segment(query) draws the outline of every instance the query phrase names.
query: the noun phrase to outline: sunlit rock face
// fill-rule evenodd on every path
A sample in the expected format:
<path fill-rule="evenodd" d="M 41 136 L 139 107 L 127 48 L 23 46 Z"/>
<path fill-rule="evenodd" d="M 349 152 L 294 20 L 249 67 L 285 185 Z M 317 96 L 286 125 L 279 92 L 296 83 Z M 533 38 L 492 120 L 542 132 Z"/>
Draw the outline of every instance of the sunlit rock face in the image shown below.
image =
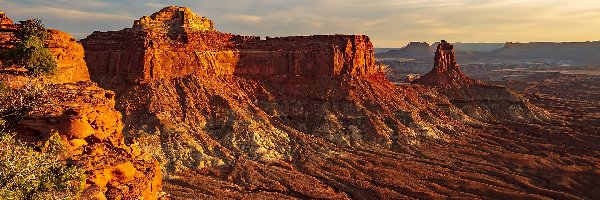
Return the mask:
<path fill-rule="evenodd" d="M 3 105 L 19 105 L 19 101 L 26 101 L 36 106 L 24 114 L 10 131 L 17 133 L 16 137 L 22 140 L 36 144 L 42 143 L 52 134 L 58 134 L 63 141 L 66 151 L 63 159 L 85 170 L 86 180 L 81 197 L 92 199 L 158 199 L 162 186 L 162 175 L 159 163 L 148 155 L 142 152 L 139 146 L 126 144 L 122 131 L 123 127 L 122 116 L 115 108 L 115 93 L 101 88 L 91 82 L 84 56 L 84 47 L 70 35 L 60 30 L 48 29 L 50 36 L 45 42 L 46 46 L 57 62 L 57 72 L 51 75 L 39 77 L 33 77 L 21 75 L 17 66 L 2 66 L 7 68 L 0 75 L 0 82 L 9 88 L 9 92 L 1 95 L 15 95 L 10 97 L 2 96 Z M 12 21 L 0 12 L 0 51 L 13 47 L 14 42 L 19 40 L 12 34 L 17 26 Z M 33 98 L 28 97 L 35 90 L 39 90 L 39 97 Z"/>
<path fill-rule="evenodd" d="M 83 46 L 79 43 L 69 34 L 59 30 L 52 29 L 48 29 L 50 36 L 45 42 L 52 55 L 55 57 L 57 64 L 57 73 L 45 80 L 48 83 L 53 83 L 57 84 L 66 83 L 75 83 L 81 81 L 89 81 L 90 78 L 86 63 L 84 59 L 84 51 Z M 13 33 L 19 25 L 17 24 L 13 24 L 13 21 L 4 14 L 0 12 L 0 50 L 12 48 L 13 46 L 18 40 Z M 1 65 L 1 59 L 0 61 L 0 67 Z"/>
<path fill-rule="evenodd" d="M 132 81 L 150 81 L 165 78 L 179 77 L 192 74 L 233 75 L 251 75 L 260 76 L 283 75 L 320 77 L 337 76 L 345 74 L 359 76 L 373 74 L 379 71 L 374 63 L 373 46 L 369 37 L 364 35 L 334 35 L 300 36 L 262 39 L 256 36 L 243 36 L 219 32 L 214 30 L 212 21 L 191 12 L 187 7 L 167 7 L 158 12 L 135 21 L 134 26 L 119 31 L 103 32 L 95 32 L 82 41 L 86 51 L 86 59 L 95 80 L 99 82 L 112 81 L 116 78 Z"/>
<path fill-rule="evenodd" d="M 192 12 L 189 8 L 173 6 L 169 6 L 171 7 L 166 7 L 155 13 L 150 16 L 145 16 L 140 19 L 135 21 L 133 27 L 135 29 L 150 31 L 168 31 L 174 28 L 179 28 L 183 30 L 182 32 L 190 32 L 199 31 L 214 30 L 214 25 L 213 21 L 201 16 L 199 16 Z"/>
<path fill-rule="evenodd" d="M 4 12 L 0 12 L 0 31 L 14 31 L 16 28 L 16 26 L 12 20 L 8 17 L 6 15 Z"/>
<path fill-rule="evenodd" d="M 386 80 L 374 62 L 374 50 L 370 38 L 364 35 L 325 35 L 264 38 L 223 33 L 212 29 L 205 20 L 192 20 L 186 24 L 185 19 L 201 19 L 185 8 L 168 7 L 136 22 L 134 27 L 116 31 L 94 33 L 82 41 L 86 51 L 86 60 L 90 68 L 92 79 L 104 87 L 115 90 L 118 109 L 124 113 L 125 129 L 158 158 L 168 172 L 233 165 L 239 156 L 262 162 L 291 162 L 299 155 L 295 146 L 311 135 L 342 146 L 375 145 L 384 148 L 397 148 L 399 144 L 417 144 L 421 138 L 442 139 L 448 134 L 441 131 L 453 129 L 448 124 L 459 123 L 451 116 L 462 116 L 455 107 L 438 110 L 434 103 L 423 103 L 424 96 L 435 92 L 419 86 L 398 87 Z M 444 98 L 432 97 L 436 103 L 448 104 Z M 197 29 L 186 28 L 191 26 L 204 27 Z M 445 128 L 433 124 L 444 124 Z M 439 111 L 447 114 L 433 114 Z"/>

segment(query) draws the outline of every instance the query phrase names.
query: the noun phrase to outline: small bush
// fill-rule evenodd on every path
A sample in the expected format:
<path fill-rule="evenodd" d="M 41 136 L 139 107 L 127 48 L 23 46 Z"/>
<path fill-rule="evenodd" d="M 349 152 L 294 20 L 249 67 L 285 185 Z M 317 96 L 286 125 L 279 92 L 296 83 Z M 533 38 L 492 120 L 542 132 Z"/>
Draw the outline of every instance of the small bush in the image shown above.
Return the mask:
<path fill-rule="evenodd" d="M 18 39 L 23 40 L 29 37 L 37 37 L 41 40 L 44 41 L 50 38 L 50 34 L 43 24 L 41 19 L 28 19 L 24 21 L 20 21 L 21 26 L 19 27 L 15 33 L 15 35 Z"/>
<path fill-rule="evenodd" d="M 26 85 L 19 89 L 12 89 L 7 86 L 4 93 L 0 93 L 0 121 L 3 121 L 0 124 L 0 130 L 13 127 L 16 123 L 23 119 L 28 113 L 35 110 L 39 110 L 41 106 L 50 100 L 43 98 L 48 91 L 46 86 L 42 84 L 30 84 Z"/>
<path fill-rule="evenodd" d="M 68 166 L 60 162 L 57 156 L 49 153 L 43 153 L 35 150 L 31 147 L 14 139 L 13 135 L 3 133 L 0 137 L 0 199 L 62 199 L 77 198 L 79 194 L 83 189 L 85 181 L 84 171 L 74 166 Z"/>
<path fill-rule="evenodd" d="M 17 65 L 27 69 L 28 73 L 33 76 L 37 76 L 51 74 L 55 73 L 57 67 L 57 63 L 54 57 L 43 42 L 50 38 L 50 34 L 39 19 L 30 19 L 25 21 L 21 21 L 21 25 L 15 33 L 15 36 L 21 40 L 16 43 L 14 48 L 1 52 L 0 53 L 0 58 L 5 66 Z"/>
<path fill-rule="evenodd" d="M 64 155 L 67 149 L 66 148 L 65 144 L 62 139 L 58 133 L 59 132 L 52 132 L 48 140 L 49 141 L 46 141 L 42 150 L 42 152 L 50 154 L 58 157 Z"/>
<path fill-rule="evenodd" d="M 27 69 L 29 74 L 33 76 L 37 76 L 50 74 L 54 74 L 57 69 L 57 63 L 54 57 L 49 50 L 45 47 L 44 43 L 41 39 L 36 36 L 31 36 L 25 38 L 16 44 L 10 53 L 9 59 L 7 59 L 7 64 L 15 64 L 24 68 Z"/>

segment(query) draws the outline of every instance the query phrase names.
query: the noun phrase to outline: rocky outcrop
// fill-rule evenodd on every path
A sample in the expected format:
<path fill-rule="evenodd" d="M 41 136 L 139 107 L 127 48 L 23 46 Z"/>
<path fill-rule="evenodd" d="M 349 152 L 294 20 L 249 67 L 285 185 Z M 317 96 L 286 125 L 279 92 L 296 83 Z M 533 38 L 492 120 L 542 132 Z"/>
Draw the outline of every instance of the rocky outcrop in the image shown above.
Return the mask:
<path fill-rule="evenodd" d="M 63 139 L 67 151 L 65 157 L 68 162 L 83 168 L 86 172 L 86 184 L 82 197 L 94 199 L 135 199 L 139 198 L 150 199 L 157 199 L 161 191 L 162 179 L 162 173 L 157 161 L 142 152 L 135 142 L 131 145 L 126 145 L 122 132 L 123 125 L 120 112 L 114 110 L 115 96 L 113 92 L 102 89 L 89 82 L 82 82 L 75 84 L 59 84 L 49 85 L 45 87 L 38 106 L 19 121 L 15 130 L 21 138 L 32 141 L 43 141 L 56 131 Z"/>
<path fill-rule="evenodd" d="M 58 67 L 57 72 L 52 76 L 36 78 L 20 75 L 18 70 L 0 73 L 0 82 L 7 87 L 2 92 L 2 99 L 10 101 L 2 106 L 15 106 L 23 110 L 18 117 L 10 116 L 16 125 L 11 125 L 10 131 L 15 132 L 20 140 L 41 145 L 53 134 L 57 134 L 62 138 L 66 152 L 60 159 L 67 163 L 75 165 L 85 170 L 86 176 L 85 189 L 81 195 L 82 199 L 157 199 L 162 189 L 162 173 L 159 163 L 147 154 L 143 153 L 139 146 L 131 139 L 126 140 L 122 133 L 123 125 L 121 113 L 115 110 L 115 93 L 98 87 L 91 82 L 84 57 L 83 46 L 68 34 L 58 30 L 49 29 L 50 37 L 46 42 L 47 47 L 56 59 Z M 11 31 L 4 31 L 6 39 L 2 41 L 12 42 L 16 40 Z M 12 48 L 9 44 L 4 46 L 4 48 Z"/>
<path fill-rule="evenodd" d="M 58 70 L 55 76 L 54 75 L 51 79 L 53 83 L 73 83 L 81 81 L 89 81 L 90 78 L 86 63 L 84 59 L 84 50 L 81 44 L 76 41 L 72 36 L 64 32 L 58 30 L 50 29 L 51 36 L 47 43 L 48 48 L 55 57 L 57 62 Z"/>
<path fill-rule="evenodd" d="M 92 79 L 116 92 L 118 107 L 124 114 L 125 130 L 136 137 L 142 145 L 156 156 L 170 174 L 183 171 L 235 165 L 237 158 L 247 158 L 254 161 L 279 164 L 287 166 L 304 156 L 297 147 L 310 136 L 344 147 L 376 146 L 387 149 L 399 148 L 400 144 L 418 144 L 420 140 L 442 140 L 455 131 L 449 124 L 457 124 L 467 117 L 430 89 L 419 87 L 397 87 L 385 79 L 374 64 L 373 48 L 369 37 L 361 35 L 326 35 L 265 38 L 241 36 L 209 30 L 191 30 L 182 25 L 181 16 L 192 15 L 182 8 L 176 9 L 169 7 L 152 16 L 136 22 L 134 27 L 113 32 L 97 32 L 82 41 L 86 50 L 86 59 L 90 65 Z M 178 37 L 170 37 L 169 33 L 174 27 L 158 25 L 162 20 L 166 24 L 177 24 L 182 31 Z M 434 99 L 435 103 L 425 102 L 426 98 Z M 447 105 L 443 108 L 437 108 L 436 103 Z"/>
<path fill-rule="evenodd" d="M 500 197 L 505 198 L 573 198 L 572 192 L 587 192 L 597 181 L 588 178 L 596 173 L 588 169 L 597 161 L 579 162 L 594 157 L 594 151 L 565 155 L 562 141 L 538 136 L 554 134 L 563 130 L 524 123 L 514 122 L 515 132 L 488 117 L 483 120 L 497 124 L 482 123 L 465 114 L 469 105 L 475 107 L 474 116 L 481 111 L 500 112 L 500 107 L 511 112 L 524 103 L 519 97 L 504 93 L 497 87 L 488 87 L 478 84 L 453 84 L 449 87 L 428 87 L 420 85 L 394 85 L 379 74 L 369 74 L 368 55 L 368 38 L 360 36 L 319 36 L 272 38 L 245 37 L 209 30 L 174 32 L 179 34 L 169 35 L 169 29 L 134 28 L 114 32 L 95 33 L 84 41 L 84 47 L 90 49 L 87 58 L 96 59 L 100 64 L 93 67 L 92 79 L 115 90 L 118 108 L 124 115 L 125 131 L 142 147 L 153 154 L 166 169 L 166 190 L 173 198 L 200 199 L 220 198 L 249 199 L 287 198 L 308 199 L 434 199 L 460 195 L 470 198 Z M 443 74 L 458 72 L 447 47 L 440 49 L 439 69 Z M 170 18 L 169 24 L 178 24 L 181 18 L 170 12 L 148 20 L 155 24 Z M 579 140 L 571 140 L 578 150 L 584 149 Z M 463 90 L 468 92 L 452 94 L 448 92 Z M 549 172 L 562 172 L 559 177 Z M 561 163 L 558 167 L 547 163 Z M 185 14 L 185 9 L 174 10 Z"/>
<path fill-rule="evenodd" d="M 541 122 L 549 120 L 549 114 L 543 110 L 529 103 L 528 100 L 510 90 L 506 87 L 486 84 L 480 81 L 468 77 L 460 70 L 460 66 L 457 64 L 453 45 L 443 40 L 438 45 L 434 59 L 434 65 L 433 70 L 411 83 L 425 85 L 437 88 L 441 93 L 448 97 L 453 104 L 462 109 L 464 113 L 478 120 L 485 121 L 522 121 Z"/>
<path fill-rule="evenodd" d="M 189 8 L 173 6 L 162 8 L 160 11 L 149 16 L 145 16 L 138 20 L 134 21 L 133 29 L 149 31 L 147 32 L 160 31 L 170 34 L 184 34 L 188 32 L 204 31 L 209 30 L 214 30 L 214 22 L 202 16 L 199 16 L 192 12 Z"/>
<path fill-rule="evenodd" d="M 55 75 L 45 78 L 44 82 L 57 84 L 66 83 L 75 83 L 81 81 L 91 81 L 86 63 L 84 59 L 84 51 L 83 46 L 79 43 L 69 34 L 56 29 L 47 29 L 50 33 L 50 38 L 45 42 L 52 55 L 56 58 L 58 70 Z M 12 21 L 3 14 L 0 14 L 0 20 L 3 24 L 0 24 L 0 50 L 11 48 L 13 47 L 13 43 L 17 40 L 12 31 L 16 30 L 16 25 L 12 24 Z M 10 29 L 3 29 L 2 25 L 12 25 Z"/>
<path fill-rule="evenodd" d="M 453 45 L 450 44 L 442 39 L 442 42 L 438 44 L 434 59 L 434 68 L 428 73 L 413 82 L 413 83 L 432 86 L 438 87 L 451 88 L 455 88 L 468 87 L 476 84 L 480 84 L 480 82 L 476 80 L 470 78 L 465 75 L 461 71 L 459 66 L 456 61 Z"/>
<path fill-rule="evenodd" d="M 7 17 L 5 13 L 4 12 L 0 12 L 0 31 L 13 31 L 17 28 L 16 27 L 11 19 Z"/>
<path fill-rule="evenodd" d="M 538 42 L 522 43 L 508 42 L 501 48 L 493 51 L 489 57 L 508 60 L 533 60 L 537 62 L 544 61 L 552 61 L 560 63 L 565 63 L 573 65 L 593 65 L 600 62 L 600 41 L 589 41 L 585 42 Z"/>
<path fill-rule="evenodd" d="M 167 7 L 149 17 L 144 17 L 134 23 L 134 27 L 112 32 L 96 32 L 81 41 L 86 49 L 86 60 L 95 79 L 101 83 L 118 79 L 125 79 L 129 81 L 150 81 L 166 78 L 180 77 L 193 74 L 266 76 L 279 75 L 323 77 L 347 74 L 359 76 L 373 74 L 378 71 L 374 63 L 373 46 L 368 36 L 356 35 L 304 36 L 262 39 L 254 36 L 242 36 L 214 31 L 212 21 L 194 14 L 188 8 L 176 7 Z"/>
<path fill-rule="evenodd" d="M 16 29 L 16 27 L 11 19 L 6 16 L 3 12 L 0 12 L 0 49 L 8 48 L 11 47 L 11 43 L 13 38 L 13 33 Z"/>

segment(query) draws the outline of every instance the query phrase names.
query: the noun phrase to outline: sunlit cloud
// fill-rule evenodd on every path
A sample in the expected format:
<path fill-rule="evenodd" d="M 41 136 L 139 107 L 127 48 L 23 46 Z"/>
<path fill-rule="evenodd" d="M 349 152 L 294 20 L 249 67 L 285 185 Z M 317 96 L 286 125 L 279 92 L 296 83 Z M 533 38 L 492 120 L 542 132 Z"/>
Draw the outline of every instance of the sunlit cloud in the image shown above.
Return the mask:
<path fill-rule="evenodd" d="M 226 17 L 229 21 L 234 22 L 244 23 L 249 24 L 257 24 L 263 21 L 263 18 L 259 16 L 248 15 L 244 15 L 234 14 Z"/>
<path fill-rule="evenodd" d="M 158 3 L 152 2 L 148 2 L 143 5 L 145 5 L 149 7 L 162 8 L 167 6 L 169 5 Z"/>
<path fill-rule="evenodd" d="M 600 1 L 572 0 L 567 3 L 557 0 L 384 0 L 253 0 L 218 0 L 190 1 L 165 0 L 161 1 L 123 0 L 98 0 L 82 1 L 60 0 L 26 0 L 14 1 L 0 0 L 3 4 L 0 8 L 17 21 L 30 17 L 43 18 L 48 26 L 67 31 L 80 38 L 95 30 L 114 30 L 131 27 L 133 20 L 145 15 L 149 15 L 167 5 L 177 5 L 190 7 L 194 12 L 214 20 L 216 28 L 224 32 L 263 36 L 276 36 L 326 34 L 366 34 L 371 36 L 376 46 L 383 47 L 401 46 L 410 41 L 421 41 L 434 42 L 444 38 L 451 41 L 474 42 L 539 41 L 583 41 L 600 39 L 600 27 L 594 26 L 600 23 Z"/>

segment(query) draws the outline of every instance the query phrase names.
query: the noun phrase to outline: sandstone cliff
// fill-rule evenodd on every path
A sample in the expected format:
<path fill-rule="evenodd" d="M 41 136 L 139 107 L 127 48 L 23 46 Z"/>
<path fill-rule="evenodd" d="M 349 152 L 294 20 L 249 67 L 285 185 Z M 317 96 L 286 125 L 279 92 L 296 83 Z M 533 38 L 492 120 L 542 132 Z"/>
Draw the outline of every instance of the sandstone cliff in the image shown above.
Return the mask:
<path fill-rule="evenodd" d="M 57 74 L 51 78 L 52 82 L 57 83 L 73 83 L 81 81 L 90 81 L 90 78 L 86 63 L 84 59 L 84 50 L 81 44 L 80 44 L 70 35 L 61 31 L 50 29 L 51 36 L 47 43 L 49 50 L 56 58 L 58 69 Z"/>
<path fill-rule="evenodd" d="M 14 30 L 16 28 L 12 20 L 6 16 L 4 12 L 0 12 L 0 29 L 1 31 Z"/>
<path fill-rule="evenodd" d="M 112 32 L 96 32 L 81 41 L 86 49 L 86 59 L 95 80 L 101 83 L 118 78 L 130 81 L 149 81 L 195 74 L 228 75 L 250 75 L 262 76 L 282 75 L 323 77 L 347 74 L 356 75 L 368 75 L 377 72 L 374 62 L 373 47 L 369 38 L 363 35 L 305 36 L 260 39 L 254 36 L 242 36 L 218 32 L 213 29 L 213 22 L 190 12 L 188 8 L 174 7 L 167 7 L 149 17 L 144 17 L 134 23 L 134 27 Z"/>
<path fill-rule="evenodd" d="M 184 8 L 169 7 L 135 23 L 133 28 L 110 32 L 96 32 L 83 41 L 87 60 L 98 64 L 90 65 L 92 79 L 116 91 L 116 109 L 123 112 L 124 135 L 136 137 L 136 142 L 158 159 L 164 168 L 166 192 L 174 198 L 191 199 L 227 198 L 238 199 L 428 199 L 437 199 L 459 196 L 472 199 L 499 198 L 554 198 L 563 199 L 592 196 L 587 190 L 597 188 L 596 171 L 590 170 L 598 161 L 595 151 L 582 149 L 599 145 L 563 135 L 563 129 L 515 120 L 506 123 L 479 115 L 480 111 L 498 112 L 498 119 L 511 119 L 502 115 L 500 108 L 511 111 L 530 107 L 519 98 L 496 86 L 484 86 L 461 75 L 448 47 L 441 49 L 438 64 L 442 73 L 454 73 L 442 80 L 451 87 L 428 87 L 416 84 L 396 85 L 391 83 L 370 64 L 371 47 L 366 36 L 312 36 L 261 39 L 217 32 L 203 17 L 195 17 Z M 565 139 L 577 149 L 573 154 L 563 154 Z M 189 23 L 196 23 L 199 29 L 187 29 Z M 595 137 L 579 136 L 597 142 Z M 457 83 L 449 77 L 462 78 Z M 449 93 L 464 91 L 466 95 Z M 474 106 L 474 113 L 467 106 Z"/>
<path fill-rule="evenodd" d="M 0 12 L 0 49 L 7 48 L 11 46 L 11 42 L 13 37 L 12 32 L 16 31 L 16 27 L 11 19 L 6 16 L 3 12 Z"/>
<path fill-rule="evenodd" d="M 476 80 L 472 79 L 468 77 L 461 71 L 459 66 L 456 61 L 453 45 L 450 44 L 443 40 L 438 44 L 437 49 L 435 53 L 434 60 L 434 68 L 430 72 L 418 79 L 412 82 L 413 83 L 432 86 L 448 88 L 454 88 L 467 87 L 476 84 L 481 84 Z"/>
<path fill-rule="evenodd" d="M 135 23 L 133 28 L 112 32 L 97 32 L 82 40 L 93 80 L 116 92 L 117 108 L 124 113 L 125 130 L 156 156 L 169 174 L 173 175 L 190 170 L 215 170 L 258 163 L 281 166 L 291 170 L 303 167 L 295 164 L 311 156 L 304 151 L 325 155 L 339 147 L 397 149 L 404 145 L 415 145 L 425 140 L 445 140 L 464 129 L 460 123 L 472 121 L 442 96 L 430 89 L 417 86 L 399 87 L 386 80 L 374 64 L 373 47 L 369 38 L 361 35 L 300 36 L 264 39 L 221 33 L 214 30 L 186 30 L 187 9 L 169 7 Z M 275 189 L 286 194 L 304 193 L 306 198 L 322 198 L 321 190 L 341 199 L 345 195 L 337 192 L 330 186 L 300 174 L 303 181 L 320 183 L 319 189 L 305 190 L 295 187 L 292 179 Z M 174 30 L 179 30 L 177 37 L 170 37 Z M 161 25 L 161 21 L 169 25 L 167 30 Z"/>
<path fill-rule="evenodd" d="M 430 56 L 435 52 L 435 49 L 426 42 L 410 42 L 404 47 L 400 49 L 396 50 L 391 50 L 384 53 L 381 53 L 377 54 L 378 59 L 379 58 L 416 58 L 414 59 Z"/>

